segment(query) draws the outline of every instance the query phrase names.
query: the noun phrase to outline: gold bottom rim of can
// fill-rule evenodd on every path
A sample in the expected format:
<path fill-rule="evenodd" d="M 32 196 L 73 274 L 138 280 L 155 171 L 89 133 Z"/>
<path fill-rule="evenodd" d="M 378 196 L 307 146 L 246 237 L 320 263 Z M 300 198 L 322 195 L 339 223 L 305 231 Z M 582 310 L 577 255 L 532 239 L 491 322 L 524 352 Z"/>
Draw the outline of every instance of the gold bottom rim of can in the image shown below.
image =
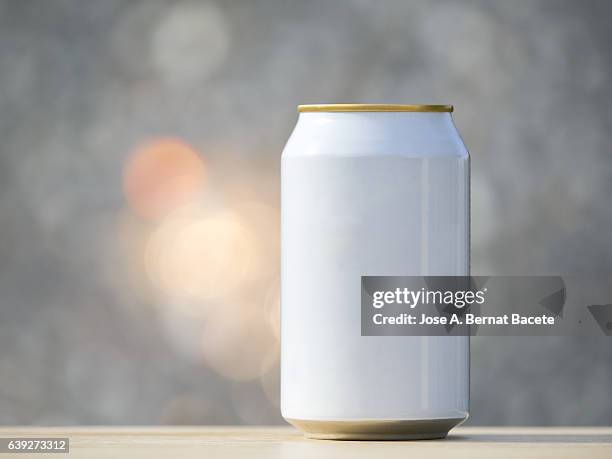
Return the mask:
<path fill-rule="evenodd" d="M 286 418 L 286 420 L 295 427 L 303 432 L 306 438 L 330 440 L 416 440 L 439 439 L 445 438 L 452 428 L 463 422 L 465 418 L 426 419 L 422 420 L 379 420 L 345 421 L 308 420 Z"/>

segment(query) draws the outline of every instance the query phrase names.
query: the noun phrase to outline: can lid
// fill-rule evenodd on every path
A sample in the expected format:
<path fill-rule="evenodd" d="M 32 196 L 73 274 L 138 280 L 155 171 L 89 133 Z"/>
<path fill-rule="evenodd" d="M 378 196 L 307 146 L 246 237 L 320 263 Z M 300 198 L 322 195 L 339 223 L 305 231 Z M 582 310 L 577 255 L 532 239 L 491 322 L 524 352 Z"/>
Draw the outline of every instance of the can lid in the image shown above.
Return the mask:
<path fill-rule="evenodd" d="M 298 105 L 298 112 L 386 112 L 453 112 L 454 108 L 452 105 L 412 105 L 390 104 L 315 104 L 313 105 Z"/>

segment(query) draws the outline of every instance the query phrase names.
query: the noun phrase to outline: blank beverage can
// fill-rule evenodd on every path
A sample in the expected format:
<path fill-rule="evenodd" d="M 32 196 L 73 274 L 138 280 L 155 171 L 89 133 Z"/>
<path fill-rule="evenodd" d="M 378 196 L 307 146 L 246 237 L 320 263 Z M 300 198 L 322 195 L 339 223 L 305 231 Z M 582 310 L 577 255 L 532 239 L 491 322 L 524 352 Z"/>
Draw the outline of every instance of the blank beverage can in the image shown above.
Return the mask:
<path fill-rule="evenodd" d="M 469 336 L 361 336 L 361 276 L 465 276 L 469 274 L 469 155 L 452 120 L 452 105 L 385 105 L 339 104 L 298 106 L 299 120 L 283 152 L 281 180 L 282 240 L 281 271 L 281 406 L 283 417 L 310 437 L 334 439 L 420 439 L 445 437 L 449 430 L 467 418 L 469 398 Z"/>

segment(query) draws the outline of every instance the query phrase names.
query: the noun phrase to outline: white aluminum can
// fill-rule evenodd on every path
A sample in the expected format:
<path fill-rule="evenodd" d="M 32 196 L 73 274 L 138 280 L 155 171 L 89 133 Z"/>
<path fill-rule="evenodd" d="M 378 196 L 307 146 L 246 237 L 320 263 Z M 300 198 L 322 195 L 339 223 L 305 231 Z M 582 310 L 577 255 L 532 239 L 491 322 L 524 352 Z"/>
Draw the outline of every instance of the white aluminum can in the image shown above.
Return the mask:
<path fill-rule="evenodd" d="M 358 439 L 439 438 L 468 417 L 469 389 L 469 336 L 361 336 L 360 276 L 464 276 L 469 274 L 469 155 L 451 118 L 452 106 L 394 105 L 352 105 L 300 105 L 298 122 L 282 154 L 281 359 L 281 408 L 284 418 L 313 438 Z"/>

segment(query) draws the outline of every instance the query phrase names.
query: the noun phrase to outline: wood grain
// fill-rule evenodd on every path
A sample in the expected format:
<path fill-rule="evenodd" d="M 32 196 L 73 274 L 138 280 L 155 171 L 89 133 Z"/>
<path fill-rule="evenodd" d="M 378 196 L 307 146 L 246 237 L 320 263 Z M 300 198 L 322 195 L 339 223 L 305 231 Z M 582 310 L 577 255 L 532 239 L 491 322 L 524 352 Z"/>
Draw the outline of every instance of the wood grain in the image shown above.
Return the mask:
<path fill-rule="evenodd" d="M 289 427 L 103 427 L 33 428 L 12 427 L 0 429 L 0 437 L 70 437 L 70 453 L 65 457 L 76 458 L 196 458 L 200 459 L 217 458 L 289 458 L 413 458 L 424 457 L 431 459 L 446 457 L 459 458 L 581 458 L 612 458 L 612 428 L 603 427 L 593 428 L 492 428 L 460 427 L 453 430 L 446 440 L 379 442 L 365 442 L 310 440 L 304 439 L 299 432 Z M 5 457 L 28 458 L 52 457 L 60 459 L 62 454 L 47 455 L 35 454 L 3 454 L 1 459 Z"/>

